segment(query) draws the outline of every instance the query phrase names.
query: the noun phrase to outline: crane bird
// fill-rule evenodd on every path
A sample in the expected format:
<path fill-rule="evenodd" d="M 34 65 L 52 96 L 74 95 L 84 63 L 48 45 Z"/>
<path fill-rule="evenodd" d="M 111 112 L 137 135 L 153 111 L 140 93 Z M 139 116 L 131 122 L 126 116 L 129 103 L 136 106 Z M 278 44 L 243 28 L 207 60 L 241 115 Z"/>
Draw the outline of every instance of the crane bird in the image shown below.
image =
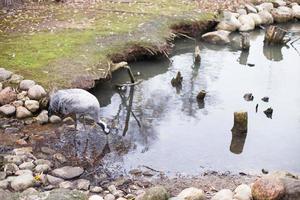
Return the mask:
<path fill-rule="evenodd" d="M 110 131 L 106 123 L 100 119 L 100 105 L 96 97 L 90 93 L 82 89 L 66 89 L 64 90 L 59 90 L 53 94 L 50 98 L 49 109 L 49 113 L 58 113 L 64 115 L 64 116 L 72 114 L 76 114 L 76 122 L 75 126 L 77 126 L 77 119 L 78 121 L 82 116 L 85 124 L 85 116 L 91 116 L 95 122 L 101 127 L 105 134 L 109 134 Z"/>

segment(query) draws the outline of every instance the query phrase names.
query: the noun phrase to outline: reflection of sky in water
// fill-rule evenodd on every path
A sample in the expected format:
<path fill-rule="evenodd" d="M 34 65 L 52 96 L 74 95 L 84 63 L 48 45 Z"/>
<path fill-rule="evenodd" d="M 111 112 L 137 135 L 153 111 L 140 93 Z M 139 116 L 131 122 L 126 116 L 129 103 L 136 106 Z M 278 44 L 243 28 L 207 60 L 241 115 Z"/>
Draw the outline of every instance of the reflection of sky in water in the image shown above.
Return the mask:
<path fill-rule="evenodd" d="M 300 81 L 300 57 L 294 49 L 286 47 L 269 49 L 263 48 L 263 35 L 256 32 L 251 34 L 251 47 L 249 54 L 240 56 L 241 52 L 228 47 L 219 47 L 206 44 L 200 44 L 202 48 L 201 52 L 202 58 L 201 66 L 196 68 L 193 64 L 193 54 L 194 44 L 187 41 L 178 43 L 171 64 L 167 62 L 140 62 L 133 65 L 133 72 L 140 71 L 145 81 L 135 87 L 133 93 L 132 111 L 142 126 L 140 128 L 131 113 L 129 124 L 129 128 L 123 140 L 131 141 L 132 145 L 128 154 L 118 157 L 118 163 L 128 169 L 142 165 L 146 165 L 164 171 L 193 173 L 205 169 L 238 171 L 240 170 L 283 169 L 300 172 L 300 104 L 300 95 L 299 91 Z M 122 102 L 119 94 L 103 86 L 98 89 L 100 95 L 107 94 L 106 99 L 102 96 L 100 100 L 104 106 L 101 115 L 106 116 L 116 125 L 114 132 L 122 135 L 127 115 L 126 105 L 120 106 Z M 249 124 L 247 138 L 236 137 L 232 140 L 233 111 L 248 110 Z M 177 71 L 181 71 L 183 78 L 182 90 L 178 94 L 170 83 L 171 78 L 175 76 Z M 200 110 L 195 96 L 202 89 L 208 90 L 204 108 Z M 116 72 L 113 82 L 124 82 L 127 78 L 126 72 Z M 273 119 L 268 119 L 262 111 L 271 106 L 274 110 Z M 254 94 L 254 102 L 244 102 L 243 95 L 250 92 Z M 266 103 L 259 100 L 265 96 L 270 96 L 270 102 Z M 247 63 L 255 64 L 255 67 L 247 67 Z M 129 88 L 124 95 L 128 97 L 130 92 Z M 258 113 L 255 113 L 255 107 L 258 102 Z M 299 42 L 293 45 L 300 47 Z"/>

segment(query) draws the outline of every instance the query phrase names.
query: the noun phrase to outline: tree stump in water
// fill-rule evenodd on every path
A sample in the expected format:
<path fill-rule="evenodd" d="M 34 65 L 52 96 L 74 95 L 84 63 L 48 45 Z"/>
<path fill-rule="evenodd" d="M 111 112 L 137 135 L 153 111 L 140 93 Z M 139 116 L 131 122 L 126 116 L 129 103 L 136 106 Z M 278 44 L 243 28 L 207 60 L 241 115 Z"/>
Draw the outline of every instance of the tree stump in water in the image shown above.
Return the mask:
<path fill-rule="evenodd" d="M 181 74 L 179 70 L 175 78 L 172 78 L 171 83 L 173 87 L 180 87 L 182 84 L 183 76 L 182 78 Z"/>
<path fill-rule="evenodd" d="M 198 93 L 197 98 L 198 103 L 199 102 L 203 101 L 206 95 L 206 91 L 205 90 L 202 90 Z"/>
<path fill-rule="evenodd" d="M 232 129 L 233 132 L 238 133 L 247 133 L 248 121 L 248 113 L 246 112 L 241 111 L 239 112 L 234 112 L 234 125 Z"/>
<path fill-rule="evenodd" d="M 194 57 L 195 55 L 194 63 L 196 64 L 200 64 L 201 61 L 200 50 L 199 46 L 196 46 L 195 49 L 195 53 Z"/>
<path fill-rule="evenodd" d="M 284 38 L 287 33 L 287 31 L 283 29 L 276 26 L 269 26 L 266 30 L 264 42 L 269 45 L 272 44 L 285 44 L 287 42 Z"/>

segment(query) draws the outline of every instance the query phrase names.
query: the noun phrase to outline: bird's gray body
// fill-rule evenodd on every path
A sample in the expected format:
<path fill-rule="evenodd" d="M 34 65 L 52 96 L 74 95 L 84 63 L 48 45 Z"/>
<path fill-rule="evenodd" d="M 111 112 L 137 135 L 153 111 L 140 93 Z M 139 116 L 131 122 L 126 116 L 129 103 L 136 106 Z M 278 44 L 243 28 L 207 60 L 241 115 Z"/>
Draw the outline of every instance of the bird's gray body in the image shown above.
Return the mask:
<path fill-rule="evenodd" d="M 64 116 L 68 115 L 75 114 L 77 120 L 81 117 L 88 116 L 92 117 L 96 123 L 97 123 L 104 129 L 107 129 L 106 124 L 100 120 L 100 105 L 96 97 L 90 93 L 82 89 L 66 89 L 64 90 L 59 90 L 51 96 L 50 100 L 49 109 L 50 113 L 58 113 L 64 115 Z M 104 128 L 103 127 L 102 125 L 104 125 Z"/>
<path fill-rule="evenodd" d="M 79 117 L 82 116 L 87 115 L 91 116 L 94 120 L 98 122 L 100 120 L 99 116 L 100 110 L 100 105 L 96 97 L 88 92 L 84 90 L 80 89 L 68 89 L 64 90 L 60 90 L 55 93 L 51 96 L 49 109 L 51 112 L 58 113 L 65 115 L 74 114 L 78 115 Z"/>

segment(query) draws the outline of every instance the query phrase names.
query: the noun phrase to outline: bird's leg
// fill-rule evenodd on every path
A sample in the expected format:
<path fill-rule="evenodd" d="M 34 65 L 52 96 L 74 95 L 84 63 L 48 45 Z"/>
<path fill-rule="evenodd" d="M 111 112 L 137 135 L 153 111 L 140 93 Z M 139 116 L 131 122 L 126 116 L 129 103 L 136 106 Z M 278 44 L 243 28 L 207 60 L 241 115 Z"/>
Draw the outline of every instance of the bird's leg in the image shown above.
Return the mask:
<path fill-rule="evenodd" d="M 82 115 L 83 119 L 84 130 L 85 128 L 86 130 L 86 126 L 85 115 Z"/>
<path fill-rule="evenodd" d="M 75 114 L 75 128 L 77 131 L 77 126 L 79 122 L 80 116 L 81 115 Z"/>

